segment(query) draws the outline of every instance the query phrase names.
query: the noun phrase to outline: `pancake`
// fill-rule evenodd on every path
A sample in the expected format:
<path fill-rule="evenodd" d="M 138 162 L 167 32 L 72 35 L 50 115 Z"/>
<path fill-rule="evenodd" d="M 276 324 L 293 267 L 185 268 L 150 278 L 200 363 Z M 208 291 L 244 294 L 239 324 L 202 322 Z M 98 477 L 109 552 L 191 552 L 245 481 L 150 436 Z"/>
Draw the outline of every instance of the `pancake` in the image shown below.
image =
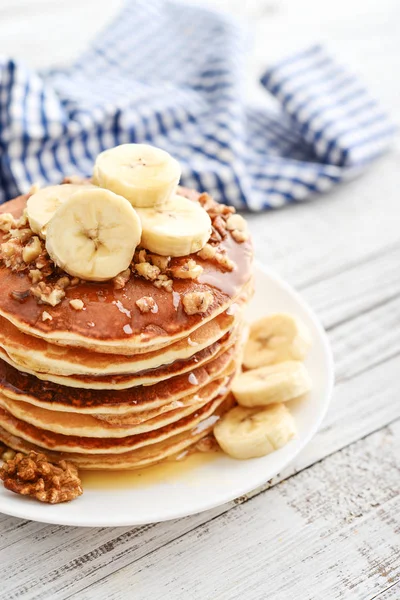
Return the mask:
<path fill-rule="evenodd" d="M 58 461 L 62 459 L 71 461 L 81 469 L 101 470 L 130 469 L 142 468 L 156 464 L 171 457 L 179 456 L 192 447 L 201 439 L 211 432 L 220 415 L 230 409 L 234 405 L 233 397 L 229 394 L 212 415 L 202 421 L 191 429 L 162 441 L 132 451 L 115 454 L 90 454 L 63 452 L 62 453 L 46 450 L 46 454 L 51 461 Z M 17 451 L 27 453 L 31 451 L 43 452 L 43 448 L 9 432 L 0 425 L 0 440 L 9 447 Z"/>
<path fill-rule="evenodd" d="M 61 452 L 92 454 L 117 454 L 138 449 L 148 445 L 167 440 L 169 437 L 192 430 L 215 412 L 227 396 L 219 395 L 209 402 L 190 414 L 176 421 L 157 429 L 135 435 L 130 435 L 120 438 L 108 438 L 83 437 L 71 435 L 63 435 L 45 430 L 18 419 L 7 411 L 0 407 L 0 427 L 12 434 L 47 450 L 55 450 Z"/>
<path fill-rule="evenodd" d="M 31 404 L 11 400 L 0 393 L 0 407 L 19 420 L 44 430 L 66 436 L 105 438 L 120 438 L 140 434 L 159 429 L 176 422 L 197 411 L 225 390 L 234 369 L 234 363 L 226 370 L 222 377 L 215 379 L 204 387 L 196 394 L 186 397 L 184 402 L 176 400 L 173 407 L 153 416 L 150 410 L 140 422 L 136 416 L 132 423 L 127 420 L 120 422 L 115 422 L 98 418 L 92 415 L 84 415 L 77 413 L 58 412 L 40 408 Z"/>
<path fill-rule="evenodd" d="M 110 355 L 90 352 L 84 349 L 61 347 L 27 335 L 21 332 L 0 316 L 0 344 L 14 364 L 18 367 L 26 368 L 37 373 L 46 373 L 58 375 L 105 375 L 132 374 L 157 368 L 163 365 L 167 365 L 178 360 L 185 360 L 202 350 L 219 339 L 235 325 L 237 317 L 224 313 L 203 325 L 196 330 L 188 337 L 178 341 L 163 349 L 144 354 L 128 356 Z"/>
<path fill-rule="evenodd" d="M 162 344 L 170 344 L 189 335 L 196 329 L 226 311 L 252 277 L 252 248 L 250 239 L 238 244 L 229 232 L 214 247 L 235 265 L 232 271 L 224 269 L 215 260 L 203 260 L 197 255 L 190 256 L 204 269 L 198 280 L 173 278 L 173 293 L 158 288 L 151 282 L 133 273 L 123 289 L 115 289 L 112 281 L 99 283 L 83 282 L 66 290 L 66 296 L 55 308 L 40 305 L 35 298 L 25 292 L 33 285 L 26 270 L 17 272 L 0 265 L 0 314 L 23 332 L 38 337 L 51 343 L 86 348 L 93 352 L 130 354 Z M 213 302 L 205 313 L 187 314 L 182 306 L 182 298 L 190 292 L 212 292 Z M 10 212 L 19 217 L 25 208 L 28 194 L 6 203 L 0 207 L 0 212 Z M 145 296 L 152 296 L 158 307 L 158 313 L 141 313 L 135 302 Z M 84 302 L 85 310 L 76 311 L 70 306 L 69 300 L 79 298 Z M 182 190 L 178 193 L 184 194 L 196 203 L 205 196 Z M 205 207 L 211 216 L 217 204 L 210 199 Z M 42 321 L 42 315 L 44 308 L 51 314 L 52 320 Z M 170 265 L 181 264 L 181 259 L 173 259 Z M 0 231 L 0 245 L 6 235 Z M 66 274 L 58 270 L 55 278 Z M 48 284 L 56 279 L 49 277 Z M 15 298 L 19 293 L 21 301 Z"/>
<path fill-rule="evenodd" d="M 211 360 L 206 363 L 191 370 L 191 378 L 186 374 L 182 374 L 167 380 L 163 380 L 151 386 L 139 386 L 122 390 L 90 390 L 75 388 L 70 388 L 49 382 L 43 382 L 35 377 L 23 374 L 0 359 L 0 393 L 12 400 L 22 401 L 44 409 L 63 412 L 74 412 L 86 414 L 118 416 L 127 415 L 139 415 L 145 411 L 153 411 L 161 409 L 196 393 L 213 379 L 220 376 L 234 357 L 235 351 L 231 345 L 228 349 L 223 349 Z"/>

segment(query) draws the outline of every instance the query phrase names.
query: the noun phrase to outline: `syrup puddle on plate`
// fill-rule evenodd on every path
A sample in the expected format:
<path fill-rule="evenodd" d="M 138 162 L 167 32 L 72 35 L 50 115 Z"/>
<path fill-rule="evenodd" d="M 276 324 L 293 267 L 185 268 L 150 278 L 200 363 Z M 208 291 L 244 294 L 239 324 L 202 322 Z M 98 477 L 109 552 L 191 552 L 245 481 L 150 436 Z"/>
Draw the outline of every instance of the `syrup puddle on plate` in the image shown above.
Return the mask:
<path fill-rule="evenodd" d="M 172 459 L 156 465 L 141 469 L 133 470 L 80 470 L 80 476 L 82 481 L 83 489 L 92 490 L 111 490 L 146 487 L 161 483 L 166 483 L 180 479 L 190 480 L 196 476 L 196 468 L 212 463 L 222 456 L 222 452 L 215 451 L 213 452 L 194 452 L 182 460 Z"/>

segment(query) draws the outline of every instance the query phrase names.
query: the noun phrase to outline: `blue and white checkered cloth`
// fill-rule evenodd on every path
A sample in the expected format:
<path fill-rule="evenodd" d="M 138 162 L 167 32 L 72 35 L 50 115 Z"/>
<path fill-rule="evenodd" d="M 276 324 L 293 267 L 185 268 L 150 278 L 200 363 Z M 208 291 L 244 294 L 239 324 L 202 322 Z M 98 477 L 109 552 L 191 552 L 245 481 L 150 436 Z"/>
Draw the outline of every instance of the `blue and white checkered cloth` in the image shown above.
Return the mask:
<path fill-rule="evenodd" d="M 130 0 L 117 18 L 72 67 L 37 74 L 12 60 L 0 59 L 0 203 L 28 190 L 32 183 L 58 183 L 66 174 L 90 175 L 96 155 L 104 149 L 127 142 L 151 143 L 169 151 L 182 165 L 182 185 L 210 192 L 214 197 L 237 207 L 256 211 L 302 200 L 315 193 L 325 191 L 356 172 L 387 148 L 394 130 L 385 115 L 354 78 L 337 66 L 321 47 L 314 47 L 282 62 L 265 73 L 260 82 L 281 103 L 281 112 L 249 107 L 244 104 L 245 36 L 240 26 L 230 18 L 206 9 L 167 0 Z"/>

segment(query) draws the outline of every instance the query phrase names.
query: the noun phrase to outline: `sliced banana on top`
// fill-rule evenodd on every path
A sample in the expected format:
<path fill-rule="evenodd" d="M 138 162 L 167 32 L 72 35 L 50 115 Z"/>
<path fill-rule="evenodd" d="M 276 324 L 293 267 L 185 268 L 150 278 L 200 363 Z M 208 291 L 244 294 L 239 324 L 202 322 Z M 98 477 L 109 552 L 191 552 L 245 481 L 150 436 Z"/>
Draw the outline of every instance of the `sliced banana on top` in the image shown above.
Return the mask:
<path fill-rule="evenodd" d="M 254 369 L 261 366 L 278 363 L 288 360 L 303 360 L 311 344 L 311 336 L 306 326 L 298 319 L 289 314 L 282 313 L 269 315 L 251 324 L 249 338 L 245 347 L 243 364 L 248 369 Z"/>
<path fill-rule="evenodd" d="M 185 256 L 200 250 L 205 246 L 211 234 L 211 220 L 207 212 L 197 203 L 178 195 L 175 195 L 162 206 L 151 208 L 137 209 L 142 225 L 142 238 L 141 245 L 146 249 L 159 255 L 176 257 Z"/>
<path fill-rule="evenodd" d="M 73 184 L 64 184 L 62 185 L 50 186 L 41 189 L 28 198 L 27 205 L 27 214 L 30 226 L 34 232 L 45 240 L 46 234 L 46 228 L 48 223 L 60 205 L 68 199 L 74 193 L 82 189 L 86 189 L 93 186 Z"/>
<path fill-rule="evenodd" d="M 296 433 L 296 428 L 294 420 L 287 408 L 282 404 L 273 404 L 265 408 L 250 408 L 238 406 L 227 412 L 216 424 L 214 428 L 214 434 L 217 441 L 224 452 L 235 459 L 249 459 L 264 456 L 284 446 Z"/>
<path fill-rule="evenodd" d="M 242 373 L 236 376 L 232 384 L 232 392 L 239 404 L 248 407 L 263 406 L 279 402 L 285 402 L 303 395 L 310 391 L 312 387 L 312 381 L 303 363 L 296 361 L 287 361 L 278 364 L 262 367 Z"/>
<path fill-rule="evenodd" d="M 46 249 L 54 262 L 72 276 L 91 281 L 105 281 L 112 278 L 128 268 L 141 237 L 141 224 L 137 213 L 126 199 L 108 190 L 86 187 L 75 193 L 59 207 L 47 226 Z"/>
<path fill-rule="evenodd" d="M 181 171 L 179 163 L 169 154 L 162 150 L 146 144 L 124 144 L 105 151 L 98 155 L 95 163 L 93 175 L 93 182 L 100 187 L 108 189 L 128 199 L 134 207 L 150 207 L 162 204 L 174 193 L 179 182 Z"/>

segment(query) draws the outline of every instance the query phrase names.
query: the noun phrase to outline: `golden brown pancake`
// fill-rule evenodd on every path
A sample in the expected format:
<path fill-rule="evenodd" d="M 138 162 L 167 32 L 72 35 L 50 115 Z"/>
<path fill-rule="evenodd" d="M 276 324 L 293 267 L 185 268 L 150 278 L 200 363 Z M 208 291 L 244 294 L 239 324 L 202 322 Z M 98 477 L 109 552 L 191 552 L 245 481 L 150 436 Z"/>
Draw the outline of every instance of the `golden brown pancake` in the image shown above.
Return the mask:
<path fill-rule="evenodd" d="M 158 368 L 163 365 L 172 363 L 178 360 L 185 360 L 222 338 L 237 322 L 237 316 L 223 313 L 195 330 L 190 336 L 175 342 L 166 348 L 148 353 L 128 356 L 120 355 L 113 355 L 91 352 L 86 349 L 62 347 L 28 335 L 21 332 L 4 318 L 0 317 L 0 345 L 5 351 L 13 363 L 18 367 L 39 373 L 58 375 L 108 375 L 133 374 Z"/>
<path fill-rule="evenodd" d="M 234 363 L 230 368 L 225 370 L 221 377 L 215 379 L 201 388 L 197 394 L 187 397 L 182 401 L 175 401 L 173 406 L 166 410 L 162 410 L 155 415 L 148 411 L 140 422 L 137 414 L 131 423 L 129 419 L 118 422 L 96 418 L 97 416 L 74 413 L 60 412 L 43 409 L 28 403 L 11 400 L 0 393 L 0 407 L 19 420 L 44 430 L 66 436 L 105 438 L 120 438 L 145 433 L 165 427 L 199 410 L 224 391 L 231 377 L 234 367 Z"/>
<path fill-rule="evenodd" d="M 93 283 L 84 282 L 67 289 L 65 299 L 55 307 L 47 307 L 53 320 L 42 321 L 43 306 L 28 294 L 20 303 L 11 293 L 23 293 L 30 289 L 32 283 L 26 271 L 17 273 L 1 265 L 0 270 L 0 314 L 22 331 L 53 343 L 74 345 L 94 351 L 129 354 L 160 344 L 170 343 L 188 335 L 197 328 L 226 310 L 252 277 L 252 249 L 250 240 L 238 244 L 229 233 L 218 244 L 217 249 L 225 254 L 235 265 L 234 271 L 227 271 L 211 260 L 204 261 L 196 255 L 191 256 L 205 270 L 197 280 L 187 279 L 173 279 L 174 294 L 155 287 L 153 283 L 134 274 L 122 290 L 115 290 L 112 282 Z M 212 291 L 214 301 L 206 313 L 189 315 L 184 310 L 181 301 L 184 295 L 196 291 Z M 21 215 L 29 195 L 25 195 L 0 206 L 0 212 L 12 212 L 16 217 Z M 135 302 L 145 296 L 150 296 L 157 302 L 158 313 L 141 313 Z M 75 311 L 68 302 L 76 298 L 83 300 L 85 311 Z M 180 193 L 196 202 L 201 195 L 181 189 Z M 0 232 L 0 245 L 6 235 Z M 132 333 L 126 333 L 128 324 Z"/>
<path fill-rule="evenodd" d="M 231 347 L 226 350 L 222 350 L 216 357 L 199 367 L 193 364 L 193 369 L 188 373 L 178 375 L 168 380 L 164 379 L 153 385 L 143 386 L 138 386 L 124 390 L 98 390 L 71 388 L 48 382 L 44 382 L 33 376 L 22 373 L 9 365 L 4 361 L 0 360 L 0 392 L 8 398 L 19 401 L 23 401 L 48 410 L 66 412 L 75 412 L 84 414 L 119 415 L 131 415 L 140 414 L 144 411 L 156 410 L 196 393 L 214 378 L 219 376 L 227 367 L 234 357 L 235 349 Z"/>
<path fill-rule="evenodd" d="M 60 452 L 66 452 L 90 454 L 117 454 L 138 449 L 151 444 L 165 440 L 175 435 L 193 429 L 214 413 L 223 402 L 226 396 L 219 395 L 194 412 L 176 421 L 162 427 L 143 433 L 115 439 L 110 437 L 105 438 L 85 437 L 59 434 L 42 429 L 16 418 L 12 414 L 0 407 L 0 426 L 11 434 L 48 450 L 56 450 Z"/>
<path fill-rule="evenodd" d="M 198 441 L 211 432 L 220 415 L 230 409 L 234 404 L 232 396 L 228 395 L 225 401 L 217 408 L 213 414 L 199 423 L 191 429 L 170 437 L 165 440 L 131 451 L 115 454 L 88 454 L 45 450 L 49 460 L 56 461 L 63 459 L 71 461 L 82 469 L 135 469 L 153 465 L 175 455 L 180 456 Z M 43 453 L 43 448 L 9 432 L 0 425 L 0 441 L 17 451 L 27 453 L 32 450 Z"/>

